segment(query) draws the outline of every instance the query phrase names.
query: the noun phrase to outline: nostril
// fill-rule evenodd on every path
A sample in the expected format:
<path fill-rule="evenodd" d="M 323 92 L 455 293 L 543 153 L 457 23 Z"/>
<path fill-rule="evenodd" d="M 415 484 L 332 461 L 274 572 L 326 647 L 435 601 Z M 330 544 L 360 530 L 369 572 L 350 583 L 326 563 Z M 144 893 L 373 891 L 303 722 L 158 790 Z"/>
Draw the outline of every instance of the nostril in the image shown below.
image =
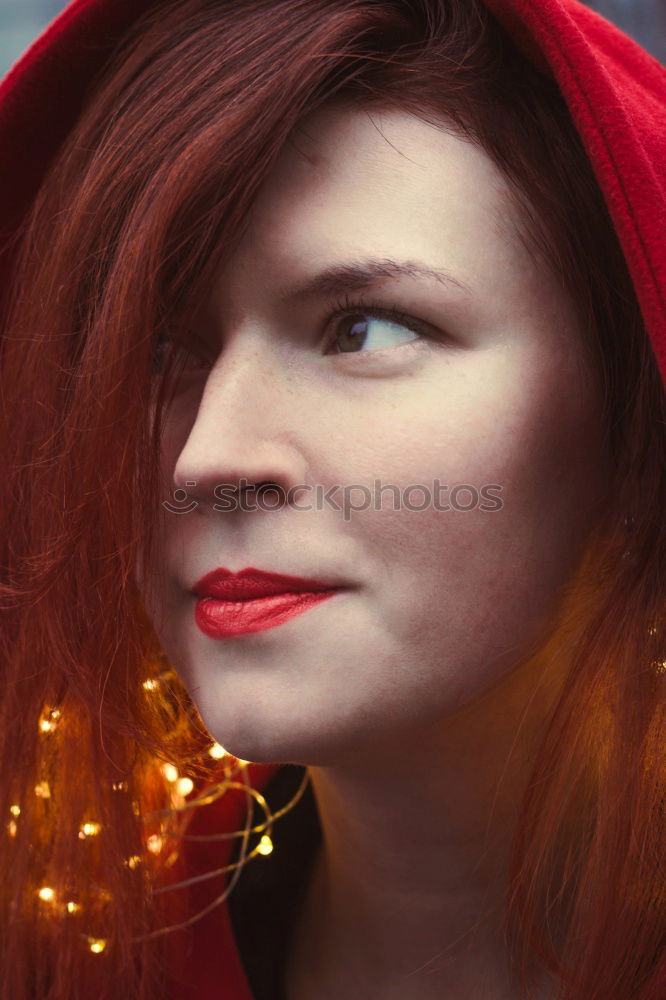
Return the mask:
<path fill-rule="evenodd" d="M 272 489 L 279 489 L 278 485 L 271 481 L 262 481 L 255 483 L 249 483 L 245 480 L 241 480 L 241 484 L 238 488 L 238 492 Z"/>
<path fill-rule="evenodd" d="M 247 493 L 254 493 L 253 499 L 259 503 L 267 503 L 271 508 L 280 506 L 286 502 L 287 497 L 284 489 L 278 484 L 272 481 L 259 481 L 261 482 L 239 486 L 239 497 L 245 500 Z"/>

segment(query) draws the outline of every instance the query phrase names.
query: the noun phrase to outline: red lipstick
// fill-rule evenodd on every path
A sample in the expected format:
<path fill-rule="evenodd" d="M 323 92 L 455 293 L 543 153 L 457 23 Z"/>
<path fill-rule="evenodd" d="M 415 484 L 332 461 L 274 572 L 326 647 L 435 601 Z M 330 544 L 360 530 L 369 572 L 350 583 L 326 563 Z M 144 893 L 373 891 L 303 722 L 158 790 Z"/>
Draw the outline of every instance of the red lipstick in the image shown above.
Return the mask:
<path fill-rule="evenodd" d="M 195 622 L 204 634 L 211 638 L 227 638 L 260 631 L 279 625 L 335 594 L 341 588 L 320 580 L 265 572 L 248 567 L 235 574 L 222 567 L 203 576 L 192 588 L 194 593 L 199 596 L 195 611 Z"/>

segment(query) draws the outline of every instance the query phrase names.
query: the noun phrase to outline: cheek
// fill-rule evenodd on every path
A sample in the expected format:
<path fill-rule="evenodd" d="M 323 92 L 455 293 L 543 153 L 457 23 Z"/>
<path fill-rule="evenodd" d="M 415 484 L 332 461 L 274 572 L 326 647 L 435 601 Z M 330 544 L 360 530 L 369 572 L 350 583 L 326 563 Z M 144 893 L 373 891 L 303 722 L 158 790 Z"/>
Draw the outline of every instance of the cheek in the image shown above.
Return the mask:
<path fill-rule="evenodd" d="M 399 484 L 402 508 L 394 511 L 390 493 L 380 509 L 363 512 L 356 529 L 374 555 L 379 603 L 385 610 L 385 625 L 397 645 L 414 650 L 423 672 L 433 671 L 432 682 L 446 687 L 454 701 L 471 700 L 521 658 L 551 619 L 564 585 L 575 569 L 598 502 L 603 498 L 606 484 L 602 437 L 595 406 L 579 403 L 591 397 L 582 390 L 569 394 L 558 379 L 503 379 L 499 368 L 476 396 L 448 392 L 421 398 L 398 436 L 377 420 L 375 440 L 383 481 Z M 449 510 L 407 508 L 425 506 L 426 493 L 409 486 L 421 483 L 435 499 L 434 479 L 440 480 L 439 506 L 450 504 Z"/>

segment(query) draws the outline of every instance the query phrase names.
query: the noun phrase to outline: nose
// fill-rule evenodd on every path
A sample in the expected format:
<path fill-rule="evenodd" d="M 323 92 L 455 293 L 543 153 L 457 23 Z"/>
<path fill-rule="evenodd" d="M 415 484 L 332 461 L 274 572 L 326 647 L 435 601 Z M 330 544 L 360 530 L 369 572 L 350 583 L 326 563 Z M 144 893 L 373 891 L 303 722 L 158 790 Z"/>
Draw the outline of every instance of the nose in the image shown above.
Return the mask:
<path fill-rule="evenodd" d="M 225 349 L 208 376 L 189 434 L 175 462 L 173 480 L 175 488 L 186 488 L 188 495 L 213 504 L 216 486 L 234 487 L 240 491 L 246 487 L 272 485 L 287 494 L 291 488 L 308 482 L 308 464 L 303 449 L 302 432 L 307 423 L 302 395 L 295 386 L 294 377 L 277 349 L 267 344 L 266 339 L 237 336 Z"/>

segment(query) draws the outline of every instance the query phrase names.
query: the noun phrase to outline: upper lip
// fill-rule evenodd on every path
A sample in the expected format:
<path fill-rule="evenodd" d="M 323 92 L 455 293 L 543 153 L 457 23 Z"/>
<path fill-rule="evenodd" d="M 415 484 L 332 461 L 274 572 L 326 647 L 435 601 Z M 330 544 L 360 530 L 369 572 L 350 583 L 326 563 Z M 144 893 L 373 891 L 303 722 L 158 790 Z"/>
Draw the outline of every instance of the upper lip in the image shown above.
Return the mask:
<path fill-rule="evenodd" d="M 335 584 L 317 579 L 266 572 L 250 567 L 235 573 L 221 566 L 206 574 L 193 585 L 193 592 L 200 596 L 212 597 L 217 599 L 238 601 L 285 593 L 328 591 L 336 588 Z"/>

